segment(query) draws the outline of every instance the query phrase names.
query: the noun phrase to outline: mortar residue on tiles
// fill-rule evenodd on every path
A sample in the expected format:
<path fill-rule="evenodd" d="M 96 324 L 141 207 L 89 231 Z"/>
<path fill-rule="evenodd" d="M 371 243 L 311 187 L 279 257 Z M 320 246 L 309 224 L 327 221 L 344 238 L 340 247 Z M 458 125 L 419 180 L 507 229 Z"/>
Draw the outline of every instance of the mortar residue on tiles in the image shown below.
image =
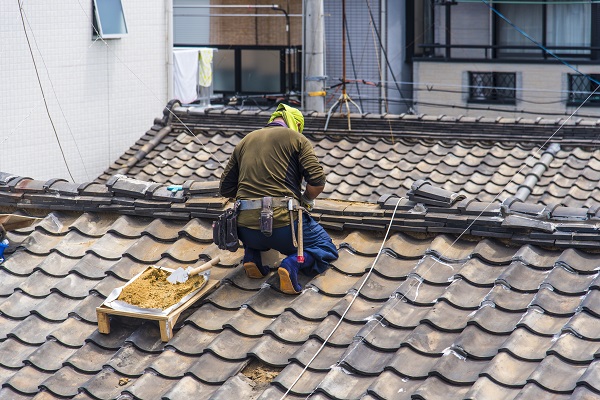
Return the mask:
<path fill-rule="evenodd" d="M 149 268 L 132 282 L 123 288 L 123 289 L 117 300 L 123 301 L 132 305 L 143 308 L 156 309 L 165 309 L 179 302 L 185 296 L 195 290 L 203 286 L 206 277 L 199 275 L 189 277 L 187 281 L 182 283 L 173 284 L 167 281 L 167 278 L 172 272 L 157 268 Z"/>

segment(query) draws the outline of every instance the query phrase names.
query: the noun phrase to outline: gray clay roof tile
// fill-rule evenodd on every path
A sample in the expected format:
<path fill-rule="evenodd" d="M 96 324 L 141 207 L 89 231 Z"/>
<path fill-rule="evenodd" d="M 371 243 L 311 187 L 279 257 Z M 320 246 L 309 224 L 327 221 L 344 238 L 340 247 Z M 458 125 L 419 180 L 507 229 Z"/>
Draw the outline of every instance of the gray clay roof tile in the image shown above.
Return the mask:
<path fill-rule="evenodd" d="M 0 173 L 0 206 L 22 213 L 18 204 L 37 205 L 48 212 L 34 226 L 9 232 L 10 245 L 0 269 L 0 380 L 4 383 L 0 397 L 98 399 L 118 397 L 180 399 L 281 398 L 289 388 L 288 398 L 341 399 L 484 398 L 590 398 L 600 393 L 597 382 L 599 295 L 596 225 L 600 192 L 593 186 L 600 173 L 597 152 L 583 146 L 562 146 L 543 175 L 534 178 L 532 166 L 542 159 L 535 141 L 494 143 L 450 138 L 443 140 L 399 136 L 396 140 L 376 136 L 379 123 L 426 129 L 480 129 L 479 136 L 513 127 L 534 132 L 555 129 L 555 125 L 513 120 L 404 116 L 393 118 L 364 117 L 370 134 L 320 136 L 315 130 L 321 117 L 308 117 L 307 134 L 329 177 L 313 216 L 329 231 L 341 255 L 324 275 L 300 278 L 304 291 L 296 297 L 281 293 L 275 268 L 282 256 L 269 261 L 273 271 L 263 279 L 248 279 L 240 265 L 243 249 L 230 254 L 213 244 L 211 222 L 230 203 L 216 195 L 223 165 L 246 131 L 203 125 L 219 119 L 210 112 L 180 116 L 200 127 L 204 148 L 178 123 L 157 124 L 93 183 L 73 184 L 60 179 L 41 181 Z M 152 264 L 172 268 L 198 265 L 218 256 L 221 262 L 212 268 L 210 278 L 221 282 L 217 289 L 178 317 L 173 338 L 163 343 L 157 322 L 112 316 L 110 334 L 98 333 L 96 309 L 112 291 Z M 218 116 L 241 122 L 256 124 L 257 114 L 225 110 Z M 256 384 L 255 369 L 269 371 L 270 383 Z M 173 194 L 161 183 L 182 183 L 184 190 Z M 127 164 L 142 146 L 148 155 L 132 165 Z M 126 171 L 127 178 L 113 177 L 116 171 Z M 383 236 L 393 215 L 390 236 Z M 532 188 L 530 178 L 541 179 Z"/>

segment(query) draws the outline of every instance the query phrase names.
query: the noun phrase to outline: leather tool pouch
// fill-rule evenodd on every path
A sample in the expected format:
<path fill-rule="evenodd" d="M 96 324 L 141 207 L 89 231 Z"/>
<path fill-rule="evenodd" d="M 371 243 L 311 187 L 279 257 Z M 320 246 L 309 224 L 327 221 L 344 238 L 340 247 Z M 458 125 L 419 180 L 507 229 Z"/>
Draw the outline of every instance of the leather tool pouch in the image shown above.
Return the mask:
<path fill-rule="evenodd" d="M 238 203 L 236 202 L 233 208 L 227 209 L 223 214 L 219 215 L 218 219 L 214 221 L 212 226 L 213 232 L 213 240 L 219 249 L 226 250 L 233 252 L 237 251 L 239 247 L 239 243 L 237 231 L 237 225 Z"/>
<path fill-rule="evenodd" d="M 272 197 L 262 197 L 262 207 L 260 215 L 260 229 L 263 234 L 269 238 L 272 234 L 273 218 Z"/>

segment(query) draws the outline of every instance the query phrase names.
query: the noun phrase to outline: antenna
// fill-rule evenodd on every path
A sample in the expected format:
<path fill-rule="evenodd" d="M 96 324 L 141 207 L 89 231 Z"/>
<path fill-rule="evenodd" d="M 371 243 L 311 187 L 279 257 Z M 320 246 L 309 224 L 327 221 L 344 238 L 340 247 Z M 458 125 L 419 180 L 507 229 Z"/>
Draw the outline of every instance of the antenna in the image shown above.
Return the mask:
<path fill-rule="evenodd" d="M 338 106 L 341 110 L 342 105 L 346 105 L 347 114 L 348 128 L 351 132 L 350 109 L 350 103 L 355 106 L 360 114 L 362 114 L 361 108 L 350 98 L 346 91 L 346 20 L 346 13 L 345 0 L 342 0 L 342 64 L 343 68 L 342 79 L 342 93 L 338 99 L 329 110 L 328 113 L 324 131 L 327 131 L 328 126 L 331 115 Z"/>

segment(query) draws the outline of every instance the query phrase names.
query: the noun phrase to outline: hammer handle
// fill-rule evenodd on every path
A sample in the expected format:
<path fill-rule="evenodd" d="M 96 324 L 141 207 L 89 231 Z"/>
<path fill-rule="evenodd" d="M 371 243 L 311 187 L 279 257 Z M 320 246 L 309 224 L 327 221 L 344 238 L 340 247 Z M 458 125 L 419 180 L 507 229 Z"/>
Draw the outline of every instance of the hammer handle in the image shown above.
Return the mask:
<path fill-rule="evenodd" d="M 299 264 L 303 264 L 304 262 L 303 239 L 303 224 L 302 209 L 298 207 L 298 246 L 297 261 Z"/>
<path fill-rule="evenodd" d="M 188 277 L 190 277 L 196 275 L 209 269 L 220 262 L 220 257 L 218 256 L 213 259 L 193 269 L 188 273 Z"/>

